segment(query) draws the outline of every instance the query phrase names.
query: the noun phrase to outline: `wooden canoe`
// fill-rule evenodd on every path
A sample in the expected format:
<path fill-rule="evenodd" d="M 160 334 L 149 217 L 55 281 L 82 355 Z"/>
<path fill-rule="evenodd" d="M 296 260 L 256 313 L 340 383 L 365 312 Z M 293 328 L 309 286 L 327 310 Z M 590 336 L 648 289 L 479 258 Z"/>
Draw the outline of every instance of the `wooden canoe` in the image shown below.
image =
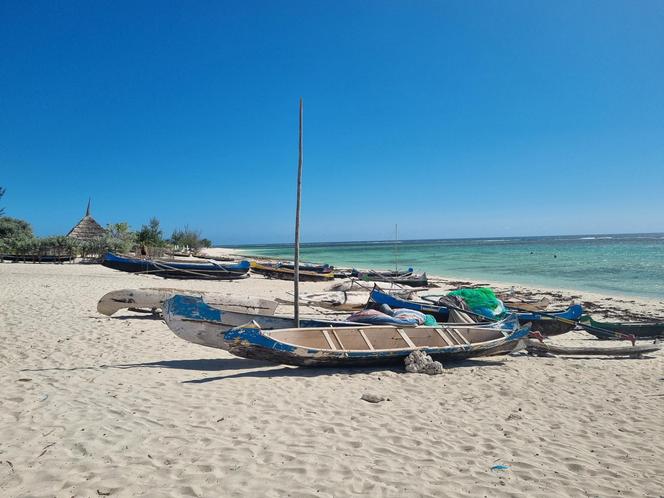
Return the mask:
<path fill-rule="evenodd" d="M 175 335 L 189 342 L 212 348 L 227 349 L 228 345 L 225 339 L 225 335 L 230 329 L 250 323 L 257 323 L 263 330 L 295 327 L 295 322 L 293 318 L 232 311 L 211 306 L 201 298 L 196 296 L 176 294 L 165 301 L 163 311 L 164 319 L 168 326 Z M 300 327 L 332 327 L 339 328 L 361 325 L 352 322 L 315 319 L 306 319 L 300 319 Z"/>
<path fill-rule="evenodd" d="M 390 272 L 382 272 L 370 271 L 368 272 L 358 272 L 355 276 L 361 280 L 375 282 L 387 282 L 410 286 L 411 287 L 428 287 L 428 279 L 426 273 L 416 274 L 409 272 L 403 275 L 390 276 Z"/>
<path fill-rule="evenodd" d="M 349 311 L 360 310 L 364 308 L 370 296 L 370 292 L 366 291 L 326 291 L 328 292 L 310 293 L 302 293 L 299 295 L 300 303 L 325 309 L 340 311 Z M 286 304 L 294 304 L 294 297 L 290 296 L 289 298 L 277 298 L 278 302 Z"/>
<path fill-rule="evenodd" d="M 309 328 L 297 328 L 265 331 L 256 323 L 229 330 L 224 336 L 230 352 L 237 356 L 299 366 L 328 366 L 347 367 L 381 365 L 401 362 L 413 351 L 422 350 L 436 360 L 459 360 L 483 355 L 501 345 L 518 340 L 529 333 L 529 326 L 508 330 L 498 327 L 485 327 L 474 325 L 442 325 L 434 327 L 358 326 L 342 328 L 327 327 Z"/>
<path fill-rule="evenodd" d="M 551 301 L 548 297 L 543 297 L 537 300 L 525 300 L 514 297 L 502 296 L 497 296 L 507 308 L 516 308 L 520 310 L 535 312 L 533 311 L 543 311 L 550 305 Z"/>
<path fill-rule="evenodd" d="M 540 342 L 529 338 L 526 343 L 526 347 L 529 353 L 537 355 L 550 354 L 568 356 L 603 356 L 626 357 L 640 357 L 645 354 L 656 352 L 661 349 L 661 344 L 640 345 L 612 347 L 571 347 L 559 346 Z"/>
<path fill-rule="evenodd" d="M 188 290 L 169 288 L 143 288 L 139 289 L 121 289 L 107 293 L 98 301 L 97 311 L 102 314 L 110 316 L 122 309 L 136 309 L 152 311 L 162 309 L 165 301 L 176 294 L 180 294 L 199 297 L 212 306 L 221 307 L 230 311 L 257 313 L 264 315 L 273 315 L 278 305 L 276 301 L 255 297 L 239 296 L 233 293 L 216 293 L 204 291 Z"/>
<path fill-rule="evenodd" d="M 260 263 L 252 260 L 251 265 L 251 271 L 264 275 L 269 278 L 274 278 L 286 280 L 294 280 L 294 269 L 283 267 L 277 264 Z M 299 281 L 330 281 L 334 279 L 334 273 L 330 272 L 326 273 L 311 271 L 299 270 Z"/>
<path fill-rule="evenodd" d="M 242 261 L 238 263 L 223 263 L 212 261 L 200 262 L 163 261 L 155 259 L 144 259 L 121 256 L 110 252 L 104 255 L 101 264 L 109 268 L 126 272 L 159 276 L 163 278 L 184 279 L 215 280 L 231 280 L 249 277 L 250 261 Z"/>
<path fill-rule="evenodd" d="M 604 333 L 594 329 L 584 327 L 584 325 L 609 331 L 629 336 L 632 335 L 637 339 L 645 339 L 664 338 L 664 322 L 602 322 L 593 320 L 589 315 L 583 315 L 579 323 L 585 331 L 601 339 L 611 339 L 615 340 L 616 336 L 609 333 Z"/>

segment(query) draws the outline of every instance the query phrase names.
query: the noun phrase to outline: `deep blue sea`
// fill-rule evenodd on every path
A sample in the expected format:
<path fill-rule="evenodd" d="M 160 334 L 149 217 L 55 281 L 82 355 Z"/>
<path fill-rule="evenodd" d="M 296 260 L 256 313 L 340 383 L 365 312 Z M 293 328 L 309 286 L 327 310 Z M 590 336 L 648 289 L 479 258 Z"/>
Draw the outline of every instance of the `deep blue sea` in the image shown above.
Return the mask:
<path fill-rule="evenodd" d="M 481 239 L 461 239 L 327 243 L 310 243 L 301 245 L 301 261 L 326 263 L 342 267 L 386 269 L 413 267 L 417 271 L 450 278 L 473 279 L 600 292 L 608 294 L 638 296 L 652 298 L 664 298 L 664 234 L 630 234 L 620 235 L 558 236 Z M 239 247 L 244 254 L 289 259 L 293 258 L 293 244 L 253 245 Z"/>

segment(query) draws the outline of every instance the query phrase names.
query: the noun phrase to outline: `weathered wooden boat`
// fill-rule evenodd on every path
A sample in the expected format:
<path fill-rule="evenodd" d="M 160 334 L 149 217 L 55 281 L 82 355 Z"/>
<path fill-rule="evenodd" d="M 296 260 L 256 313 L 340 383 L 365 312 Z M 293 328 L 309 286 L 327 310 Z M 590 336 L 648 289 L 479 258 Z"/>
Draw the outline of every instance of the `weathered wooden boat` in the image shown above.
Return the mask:
<path fill-rule="evenodd" d="M 514 308 L 526 311 L 540 311 L 546 309 L 550 305 L 551 301 L 548 297 L 543 297 L 539 299 L 531 300 L 526 300 L 514 296 L 500 295 L 496 295 L 504 304 L 508 308 Z"/>
<path fill-rule="evenodd" d="M 165 301 L 176 294 L 195 296 L 199 297 L 212 307 L 220 307 L 226 310 L 267 315 L 273 315 L 278 305 L 276 301 L 255 297 L 240 296 L 233 293 L 221 293 L 202 291 L 167 288 L 143 288 L 139 289 L 123 289 L 112 291 L 104 295 L 98 302 L 96 311 L 109 317 L 121 309 L 153 311 L 161 310 Z"/>
<path fill-rule="evenodd" d="M 329 273 L 334 271 L 334 267 L 327 264 L 304 263 L 300 263 L 299 266 L 300 271 L 314 272 L 319 273 Z M 294 262 L 279 262 L 279 267 L 294 270 Z"/>
<path fill-rule="evenodd" d="M 64 255 L 42 254 L 30 254 L 24 255 L 4 254 L 0 256 L 0 261 L 3 260 L 13 262 L 49 263 L 61 263 L 73 261 L 76 257 L 73 255 Z"/>
<path fill-rule="evenodd" d="M 546 355 L 581 356 L 603 356 L 626 357 L 638 358 L 646 354 L 660 351 L 662 344 L 637 345 L 617 347 L 570 347 L 554 345 L 540 342 L 532 339 L 527 339 L 525 346 L 529 353 L 536 355 Z"/>
<path fill-rule="evenodd" d="M 516 313 L 520 323 L 530 322 L 532 330 L 547 336 L 560 335 L 573 329 L 583 313 L 581 305 L 575 304 L 565 310 L 551 311 L 544 314 L 540 312 L 532 312 Z M 448 321 L 450 311 L 449 307 L 437 305 L 427 302 L 412 301 L 399 298 L 375 289 L 371 294 L 368 307 L 376 308 L 383 303 L 393 308 L 403 308 L 416 310 L 424 313 L 433 315 L 440 322 Z"/>
<path fill-rule="evenodd" d="M 360 310 L 364 308 L 370 295 L 369 291 L 324 291 L 326 292 L 299 293 L 300 303 L 325 309 L 340 311 L 347 311 Z M 277 298 L 278 302 L 286 304 L 294 304 L 294 297 L 290 296 L 287 298 Z"/>
<path fill-rule="evenodd" d="M 511 331 L 498 327 L 486 327 L 474 325 L 462 325 L 431 327 L 359 326 L 341 328 L 327 327 L 281 329 L 269 331 L 263 330 L 256 322 L 227 331 L 224 339 L 228 347 L 228 351 L 237 356 L 299 366 L 338 366 L 347 367 L 381 365 L 401 362 L 413 351 L 422 350 L 436 360 L 448 361 L 480 356 L 503 344 L 519 340 L 529 333 L 529 325 Z"/>
<path fill-rule="evenodd" d="M 402 297 L 407 298 L 420 291 L 428 290 L 428 287 L 417 287 L 405 286 L 400 284 L 388 282 L 369 282 L 353 278 L 336 282 L 324 288 L 325 291 L 364 291 L 368 293 L 377 288 L 385 292 Z M 336 270 L 335 272 L 335 279 L 336 277 Z"/>
<path fill-rule="evenodd" d="M 204 346 L 222 349 L 227 349 L 225 335 L 230 329 L 250 323 L 256 323 L 263 329 L 291 328 L 296 326 L 294 318 L 231 311 L 210 305 L 200 297 L 187 295 L 175 295 L 164 301 L 163 310 L 164 319 L 170 329 L 179 337 L 190 342 Z M 361 325 L 350 322 L 315 319 L 300 319 L 300 327 L 347 327 Z"/>
<path fill-rule="evenodd" d="M 664 322 L 602 322 L 593 320 L 588 314 L 581 317 L 579 324 L 584 328 L 584 330 L 600 339 L 616 339 L 616 335 L 621 334 L 628 336 L 633 336 L 637 339 L 645 339 L 664 338 Z M 597 329 L 602 329 L 608 332 L 603 332 Z"/>
<path fill-rule="evenodd" d="M 411 269 L 406 272 L 386 272 L 370 271 L 364 272 L 358 271 L 353 276 L 361 280 L 375 282 L 387 282 L 410 286 L 411 287 L 428 287 L 428 279 L 426 273 L 414 274 Z"/>
<path fill-rule="evenodd" d="M 360 270 L 353 268 L 351 271 L 351 277 L 359 278 L 363 275 L 370 275 L 389 278 L 402 277 L 409 276 L 413 274 L 413 268 L 409 268 L 406 270 Z"/>
<path fill-rule="evenodd" d="M 251 265 L 252 271 L 263 275 L 269 278 L 274 278 L 288 280 L 293 280 L 295 272 L 294 268 L 289 268 L 283 267 L 277 264 L 260 263 L 252 260 Z M 299 281 L 330 281 L 334 279 L 334 275 L 332 272 L 324 273 L 311 271 L 299 270 Z"/>
<path fill-rule="evenodd" d="M 250 262 L 246 261 L 229 264 L 212 261 L 198 263 L 194 262 L 166 261 L 154 259 L 144 259 L 121 256 L 109 252 L 103 258 L 101 264 L 109 268 L 132 273 L 153 275 L 165 278 L 184 279 L 219 280 L 229 280 L 245 278 L 249 276 Z"/>

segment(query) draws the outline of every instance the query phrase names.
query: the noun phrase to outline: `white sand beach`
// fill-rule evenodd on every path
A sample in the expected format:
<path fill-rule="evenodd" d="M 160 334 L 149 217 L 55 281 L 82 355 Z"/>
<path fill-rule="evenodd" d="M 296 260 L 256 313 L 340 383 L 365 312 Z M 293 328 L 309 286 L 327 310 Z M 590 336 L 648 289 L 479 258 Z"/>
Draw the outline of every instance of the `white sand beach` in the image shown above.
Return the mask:
<path fill-rule="evenodd" d="M 406 374 L 401 368 L 344 370 L 295 368 L 237 358 L 225 352 L 195 345 L 178 339 L 161 320 L 127 311 L 109 318 L 96 313 L 97 299 L 110 290 L 145 287 L 181 287 L 267 297 L 283 296 L 293 283 L 255 276 L 236 282 L 175 281 L 127 274 L 95 265 L 0 264 L 0 377 L 0 497 L 267 496 L 428 496 L 432 497 L 479 496 L 583 496 L 660 497 L 664 491 L 664 353 L 640 359 L 493 357 L 449 365 L 441 376 Z M 582 331 L 554 338 L 557 344 L 590 345 L 596 340 Z M 606 304 L 642 313 L 651 303 L 639 299 L 609 300 Z M 390 398 L 374 405 L 360 399 L 367 392 Z M 321 290 L 327 284 L 301 283 L 303 291 Z M 580 302 L 598 297 L 576 293 Z"/>

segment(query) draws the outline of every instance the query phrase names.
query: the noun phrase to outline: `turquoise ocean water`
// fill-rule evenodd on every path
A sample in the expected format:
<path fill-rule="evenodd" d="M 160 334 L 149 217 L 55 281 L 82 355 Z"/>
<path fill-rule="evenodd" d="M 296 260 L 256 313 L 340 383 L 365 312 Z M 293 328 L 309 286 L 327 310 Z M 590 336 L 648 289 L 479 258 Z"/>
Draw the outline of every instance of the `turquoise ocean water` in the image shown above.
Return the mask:
<path fill-rule="evenodd" d="M 303 261 L 327 263 L 335 266 L 386 269 L 394 269 L 396 260 L 400 269 L 412 267 L 417 271 L 452 278 L 483 279 L 500 282 L 511 282 L 526 285 L 573 289 L 619 295 L 628 295 L 652 298 L 664 298 L 664 234 L 631 234 L 623 235 L 565 236 L 476 239 L 457 239 L 402 241 L 323 243 L 301 244 L 301 257 Z M 255 245 L 239 247 L 244 254 L 289 259 L 293 258 L 293 244 Z"/>

